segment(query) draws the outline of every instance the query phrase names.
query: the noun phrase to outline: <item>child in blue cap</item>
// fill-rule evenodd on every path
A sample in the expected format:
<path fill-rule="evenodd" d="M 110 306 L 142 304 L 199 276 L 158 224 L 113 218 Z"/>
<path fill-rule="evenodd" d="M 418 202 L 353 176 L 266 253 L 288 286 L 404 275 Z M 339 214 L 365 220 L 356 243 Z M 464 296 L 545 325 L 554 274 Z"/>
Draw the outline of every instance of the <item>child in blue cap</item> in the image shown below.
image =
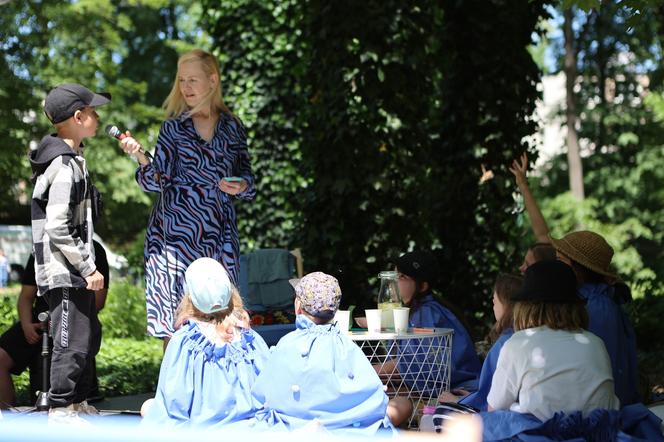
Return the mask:
<path fill-rule="evenodd" d="M 381 381 L 367 358 L 356 344 L 331 321 L 340 304 L 341 292 L 338 282 L 334 277 L 321 272 L 313 272 L 302 278 L 295 289 L 296 330 L 284 336 L 273 350 L 264 370 L 260 374 L 253 389 L 253 395 L 264 407 L 256 413 L 255 428 L 291 430 L 300 429 L 315 421 L 327 430 L 339 430 L 356 434 L 373 435 L 381 429 L 395 430 L 388 416 L 388 399 Z M 407 417 L 412 408 L 402 414 Z M 393 412 L 395 404 L 390 404 Z"/>
<path fill-rule="evenodd" d="M 194 261 L 185 271 L 185 295 L 177 311 L 177 323 L 180 327 L 172 337 L 163 359 L 154 403 L 145 412 L 145 422 L 157 424 L 217 426 L 251 418 L 254 414 L 256 405 L 251 396 L 251 389 L 264 364 L 269 351 L 262 338 L 247 326 L 246 315 L 239 292 L 231 283 L 224 267 L 216 260 L 209 258 L 201 258 Z"/>

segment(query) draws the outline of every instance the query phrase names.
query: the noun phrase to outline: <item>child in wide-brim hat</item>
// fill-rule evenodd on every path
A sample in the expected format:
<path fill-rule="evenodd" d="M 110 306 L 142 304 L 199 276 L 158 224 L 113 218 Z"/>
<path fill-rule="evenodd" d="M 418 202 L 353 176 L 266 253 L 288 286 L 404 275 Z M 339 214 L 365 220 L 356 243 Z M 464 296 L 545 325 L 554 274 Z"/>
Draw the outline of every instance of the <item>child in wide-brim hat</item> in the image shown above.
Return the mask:
<path fill-rule="evenodd" d="M 589 319 L 588 329 L 603 340 L 611 359 L 616 393 L 622 405 L 626 405 L 639 402 L 637 357 L 636 352 L 636 336 L 631 322 L 621 305 L 632 300 L 629 289 L 610 268 L 614 250 L 602 236 L 592 231 L 577 231 L 568 234 L 559 239 L 549 237 L 557 252 L 558 259 L 571 266 L 576 276 L 579 296 L 585 301 Z"/>

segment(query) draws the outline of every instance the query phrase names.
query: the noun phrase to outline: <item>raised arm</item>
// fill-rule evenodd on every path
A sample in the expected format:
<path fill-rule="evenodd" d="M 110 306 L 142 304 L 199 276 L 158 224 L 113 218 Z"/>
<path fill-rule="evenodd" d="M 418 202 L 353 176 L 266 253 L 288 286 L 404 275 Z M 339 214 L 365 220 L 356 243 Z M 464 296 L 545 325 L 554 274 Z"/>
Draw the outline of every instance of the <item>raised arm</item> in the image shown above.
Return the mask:
<path fill-rule="evenodd" d="M 529 187 L 526 174 L 528 167 L 528 161 L 527 154 L 523 153 L 519 159 L 515 159 L 509 169 L 511 173 L 515 176 L 516 183 L 524 199 L 525 207 L 531 222 L 531 226 L 537 242 L 546 243 L 550 242 L 548 237 L 549 229 L 545 219 Z"/>

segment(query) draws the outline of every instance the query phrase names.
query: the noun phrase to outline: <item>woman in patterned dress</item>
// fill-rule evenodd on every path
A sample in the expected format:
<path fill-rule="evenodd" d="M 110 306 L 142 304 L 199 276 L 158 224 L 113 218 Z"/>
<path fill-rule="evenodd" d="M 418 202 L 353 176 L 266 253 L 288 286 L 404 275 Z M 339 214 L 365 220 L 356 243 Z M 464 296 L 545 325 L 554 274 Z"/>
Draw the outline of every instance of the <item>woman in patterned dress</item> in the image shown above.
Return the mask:
<path fill-rule="evenodd" d="M 164 339 L 165 347 L 174 331 L 174 314 L 182 297 L 183 272 L 196 258 L 209 257 L 217 260 L 226 268 L 233 283 L 237 286 L 239 271 L 239 243 L 233 197 L 250 200 L 255 197 L 254 177 L 251 168 L 244 127 L 225 105 L 222 97 L 218 61 L 212 54 L 198 49 L 182 55 L 178 61 L 178 68 L 174 85 L 164 104 L 167 119 L 161 126 L 153 160 L 146 156 L 140 144 L 127 132 L 121 143 L 124 151 L 136 157 L 140 164 L 135 179 L 144 191 L 161 193 L 148 222 L 145 245 L 147 328 L 150 335 Z"/>

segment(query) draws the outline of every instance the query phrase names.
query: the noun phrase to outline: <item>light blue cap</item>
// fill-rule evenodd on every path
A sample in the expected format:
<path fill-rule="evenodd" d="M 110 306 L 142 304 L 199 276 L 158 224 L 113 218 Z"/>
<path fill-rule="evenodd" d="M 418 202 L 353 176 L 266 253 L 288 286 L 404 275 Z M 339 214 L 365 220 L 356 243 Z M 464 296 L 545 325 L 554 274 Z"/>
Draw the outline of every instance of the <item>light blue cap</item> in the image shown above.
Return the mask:
<path fill-rule="evenodd" d="M 190 295 L 192 301 L 195 307 L 202 312 L 208 314 L 214 313 L 226 309 L 230 300 L 233 288 L 232 284 L 229 279 L 226 269 L 217 261 L 211 258 L 199 258 L 190 264 L 185 273 L 186 292 Z"/>

